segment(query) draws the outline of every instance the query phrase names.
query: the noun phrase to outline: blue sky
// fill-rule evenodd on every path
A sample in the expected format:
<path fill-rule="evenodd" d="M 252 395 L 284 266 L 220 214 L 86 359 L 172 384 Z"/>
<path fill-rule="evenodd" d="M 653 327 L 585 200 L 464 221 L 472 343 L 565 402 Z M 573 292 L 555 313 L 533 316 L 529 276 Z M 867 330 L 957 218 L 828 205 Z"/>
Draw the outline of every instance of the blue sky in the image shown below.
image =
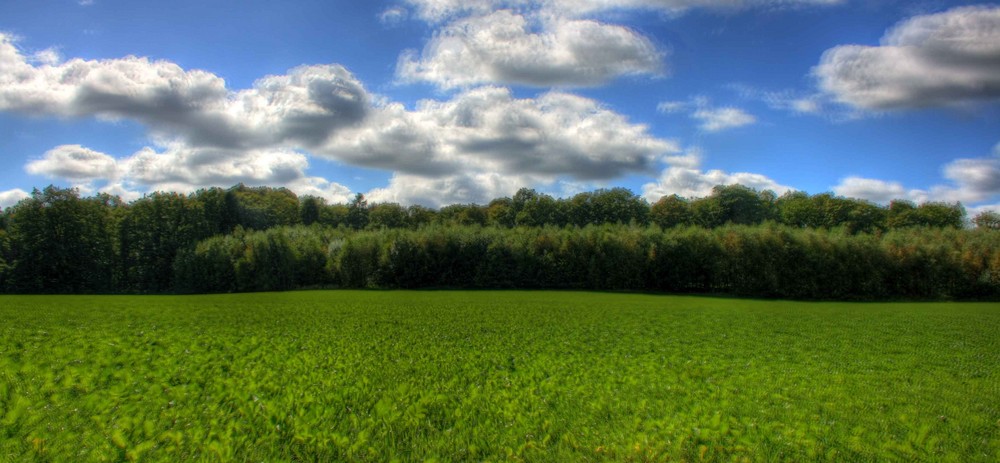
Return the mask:
<path fill-rule="evenodd" d="M 740 183 L 760 190 L 826 192 L 872 200 L 961 201 L 972 212 L 1000 207 L 1000 5 L 987 2 L 812 0 L 581 0 L 205 1 L 24 0 L 0 2 L 0 207 L 8 207 L 37 187 L 50 184 L 78 187 L 85 195 L 103 190 L 130 200 L 156 190 L 189 192 L 206 186 L 272 185 L 341 202 L 360 191 L 372 200 L 431 205 L 488 201 L 527 186 L 561 197 L 602 187 L 625 186 L 653 202 L 663 195 L 704 196 L 716 184 Z"/>

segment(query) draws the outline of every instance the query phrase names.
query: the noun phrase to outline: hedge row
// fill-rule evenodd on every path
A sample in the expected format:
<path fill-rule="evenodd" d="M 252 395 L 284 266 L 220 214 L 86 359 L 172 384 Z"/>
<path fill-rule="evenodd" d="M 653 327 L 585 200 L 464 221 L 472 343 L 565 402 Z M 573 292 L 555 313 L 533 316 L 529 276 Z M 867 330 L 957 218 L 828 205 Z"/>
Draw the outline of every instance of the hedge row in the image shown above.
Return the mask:
<path fill-rule="evenodd" d="M 174 266 L 178 291 L 210 292 L 280 290 L 323 285 L 356 288 L 518 288 L 650 291 L 678 293 L 715 293 L 745 296 L 808 299 L 890 299 L 995 298 L 1000 296 L 1000 233 L 983 230 L 913 228 L 880 234 L 851 234 L 838 230 L 802 229 L 773 224 L 751 226 L 728 226 L 712 229 L 681 227 L 663 230 L 655 226 L 610 225 L 560 228 L 428 227 L 416 230 L 345 231 L 316 227 L 283 227 L 210 238 L 179 254 Z"/>

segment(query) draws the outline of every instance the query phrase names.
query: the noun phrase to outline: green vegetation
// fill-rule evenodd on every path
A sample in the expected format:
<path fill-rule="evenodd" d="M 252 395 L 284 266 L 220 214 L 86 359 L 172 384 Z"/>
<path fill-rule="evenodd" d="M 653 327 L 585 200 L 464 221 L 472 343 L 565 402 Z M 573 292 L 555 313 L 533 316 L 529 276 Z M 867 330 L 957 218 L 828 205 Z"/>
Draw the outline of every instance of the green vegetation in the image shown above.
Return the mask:
<path fill-rule="evenodd" d="M 958 303 L 882 304 L 808 303 L 567 292 L 311 292 L 198 296 L 0 296 L 0 461 L 755 461 L 999 461 L 1000 452 L 1000 308 L 995 304 Z"/>
<path fill-rule="evenodd" d="M 175 289 L 193 293 L 279 290 L 330 285 L 351 288 L 442 288 L 579 289 L 731 294 L 747 296 L 810 299 L 858 300 L 967 298 L 984 299 L 1000 297 L 1000 234 L 995 231 L 921 228 L 892 231 L 877 236 L 767 224 L 755 226 L 731 225 L 716 228 L 678 227 L 665 230 L 652 226 L 609 225 L 578 227 L 521 227 L 511 229 L 475 226 L 429 226 L 418 229 L 353 231 L 314 227 L 281 227 L 212 237 L 179 254 L 175 262 Z"/>
<path fill-rule="evenodd" d="M 780 197 L 737 185 L 717 187 L 709 197 L 692 200 L 669 196 L 652 205 L 623 188 L 582 193 L 560 200 L 526 189 L 484 205 L 451 205 L 438 210 L 394 204 L 371 204 L 359 193 L 348 204 L 328 205 L 316 198 L 298 198 L 288 190 L 239 185 L 227 190 L 214 188 L 187 195 L 156 193 L 128 204 L 106 194 L 83 199 L 74 191 L 48 187 L 0 214 L 0 293 L 149 293 L 266 291 L 324 287 L 411 288 L 523 288 L 614 290 L 730 294 L 743 296 L 841 300 L 1000 299 L 1000 233 L 993 216 L 984 212 L 975 219 L 977 229 L 964 229 L 965 213 L 960 204 L 892 202 L 888 207 L 822 194 L 789 193 Z"/>

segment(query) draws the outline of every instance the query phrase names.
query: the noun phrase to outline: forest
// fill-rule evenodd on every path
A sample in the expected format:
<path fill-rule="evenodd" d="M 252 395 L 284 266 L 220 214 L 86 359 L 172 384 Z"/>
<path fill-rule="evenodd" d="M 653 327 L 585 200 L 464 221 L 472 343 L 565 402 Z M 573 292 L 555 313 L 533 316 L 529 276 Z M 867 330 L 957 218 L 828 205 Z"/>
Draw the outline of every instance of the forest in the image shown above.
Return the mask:
<path fill-rule="evenodd" d="M 507 288 L 570 289 L 716 294 L 777 298 L 850 300 L 997 299 L 1000 295 L 1000 215 L 987 211 L 969 220 L 961 204 L 892 202 L 887 206 L 826 194 L 789 193 L 779 196 L 738 185 L 717 186 L 708 197 L 692 199 L 669 195 L 652 204 L 624 188 L 602 189 L 559 199 L 527 188 L 484 205 L 462 204 L 435 209 L 391 203 L 370 204 L 359 193 L 348 204 L 329 204 L 317 197 L 299 197 L 285 188 L 239 186 L 203 189 L 189 195 L 157 192 L 128 203 L 105 193 L 83 198 L 76 190 L 48 186 L 0 214 L 0 291 L 8 293 L 192 293 L 267 291 L 312 288 L 426 288 L 502 289 Z"/>

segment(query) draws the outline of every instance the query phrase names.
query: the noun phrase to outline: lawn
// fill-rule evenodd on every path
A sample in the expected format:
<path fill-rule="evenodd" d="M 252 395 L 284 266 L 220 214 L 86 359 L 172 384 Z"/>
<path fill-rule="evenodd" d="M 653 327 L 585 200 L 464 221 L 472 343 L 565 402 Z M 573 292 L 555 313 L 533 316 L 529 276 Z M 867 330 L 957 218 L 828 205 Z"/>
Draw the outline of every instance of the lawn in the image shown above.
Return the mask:
<path fill-rule="evenodd" d="M 572 292 L 494 292 L 315 291 L 307 292 L 190 296 L 0 296 L 0 461 L 625 461 L 1000 461 L 1000 305 L 968 303 L 816 303 Z"/>

